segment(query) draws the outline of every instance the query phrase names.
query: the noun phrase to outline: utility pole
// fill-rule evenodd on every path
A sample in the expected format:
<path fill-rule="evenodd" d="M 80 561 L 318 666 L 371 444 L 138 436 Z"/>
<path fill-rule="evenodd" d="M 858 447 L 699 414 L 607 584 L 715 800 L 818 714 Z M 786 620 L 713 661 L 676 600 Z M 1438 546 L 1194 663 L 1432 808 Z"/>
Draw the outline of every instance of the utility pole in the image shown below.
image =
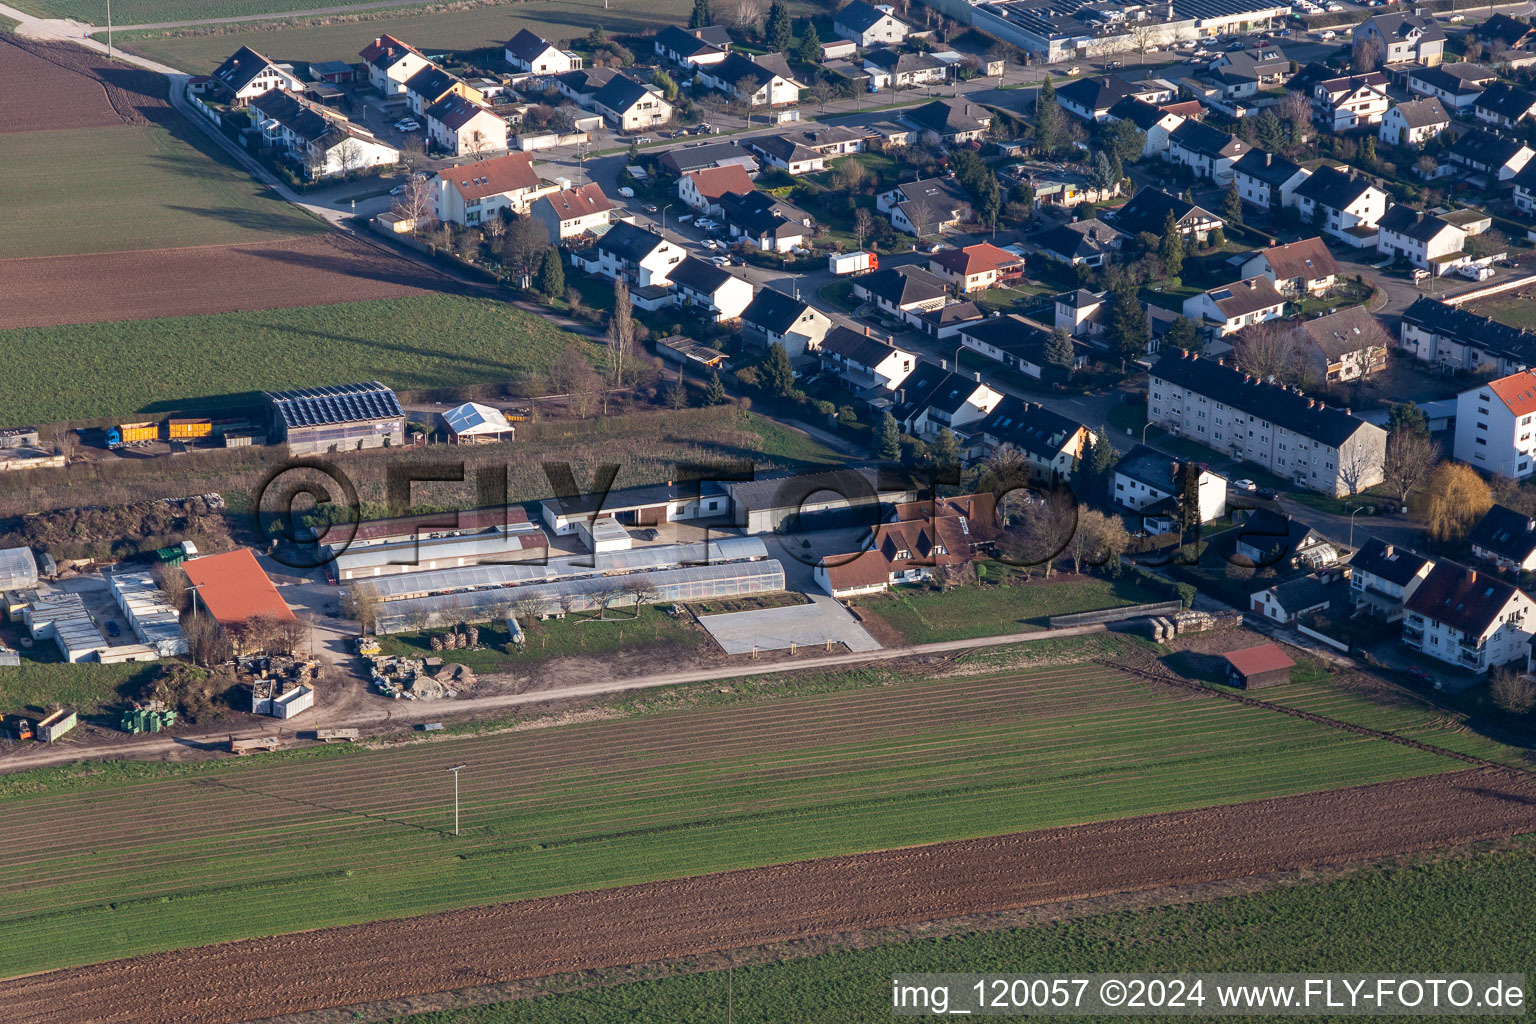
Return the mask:
<path fill-rule="evenodd" d="M 111 0 L 106 0 L 107 29 L 108 29 L 107 53 L 109 60 L 112 59 L 112 52 L 113 42 L 112 27 Z"/>
<path fill-rule="evenodd" d="M 460 835 L 459 821 L 459 772 L 468 766 L 460 763 L 460 765 L 444 769 L 454 774 L 454 817 L 455 821 L 454 834 L 456 836 Z"/>

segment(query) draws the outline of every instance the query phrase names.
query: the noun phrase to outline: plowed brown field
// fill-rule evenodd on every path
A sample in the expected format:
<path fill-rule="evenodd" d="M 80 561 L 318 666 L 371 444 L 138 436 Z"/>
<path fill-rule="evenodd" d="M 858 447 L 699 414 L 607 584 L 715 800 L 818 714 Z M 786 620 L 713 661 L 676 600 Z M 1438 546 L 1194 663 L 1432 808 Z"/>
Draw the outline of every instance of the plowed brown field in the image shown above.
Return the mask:
<path fill-rule="evenodd" d="M 1108 894 L 1375 858 L 1536 830 L 1536 777 L 1515 771 L 1480 769 L 1439 776 L 1067 828 L 783 865 L 191 949 L 0 982 L 0 1002 L 7 1022 L 172 1022 L 212 1024 L 753 945 L 811 935 L 896 925 Z"/>
<path fill-rule="evenodd" d="M 107 61 L 103 56 L 69 44 L 41 42 L 0 35 L 0 133 L 5 133 L 151 123 L 159 111 L 168 110 L 164 79 L 150 72 Z"/>
<path fill-rule="evenodd" d="M 295 307 L 401 297 L 430 291 L 455 290 L 450 279 L 367 243 L 338 233 L 251 244 L 191 247 L 65 256 L 0 260 L 0 329 Z"/>

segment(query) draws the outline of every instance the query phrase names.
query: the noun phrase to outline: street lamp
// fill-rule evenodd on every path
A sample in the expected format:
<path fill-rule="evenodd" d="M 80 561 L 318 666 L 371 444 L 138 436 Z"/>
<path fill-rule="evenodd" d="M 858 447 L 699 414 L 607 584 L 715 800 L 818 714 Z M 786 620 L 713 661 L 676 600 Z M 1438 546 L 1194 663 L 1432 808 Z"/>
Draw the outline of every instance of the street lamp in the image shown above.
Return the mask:
<path fill-rule="evenodd" d="M 669 203 L 661 208 L 660 213 L 660 226 L 663 233 L 665 232 L 665 214 L 672 204 Z"/>
<path fill-rule="evenodd" d="M 460 835 L 459 821 L 459 772 L 468 766 L 464 764 L 444 769 L 454 774 L 454 815 L 455 819 L 454 836 Z"/>
<path fill-rule="evenodd" d="M 1146 434 L 1147 430 L 1152 424 L 1150 420 L 1145 424 L 1141 433 L 1141 442 L 1143 446 L 1146 444 Z"/>
<path fill-rule="evenodd" d="M 1362 505 L 1354 509 L 1350 514 L 1349 547 L 1353 550 L 1354 547 L 1353 542 L 1354 520 L 1355 515 L 1367 506 Z"/>

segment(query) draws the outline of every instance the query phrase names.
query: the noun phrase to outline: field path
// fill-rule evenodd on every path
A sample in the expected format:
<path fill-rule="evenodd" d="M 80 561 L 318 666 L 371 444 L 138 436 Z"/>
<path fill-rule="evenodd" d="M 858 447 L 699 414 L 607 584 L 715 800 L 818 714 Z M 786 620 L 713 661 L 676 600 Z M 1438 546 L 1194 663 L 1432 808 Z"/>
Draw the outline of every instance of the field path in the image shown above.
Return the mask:
<path fill-rule="evenodd" d="M 694 955 L 811 936 L 864 930 L 1105 895 L 1352 862 L 1536 831 L 1536 776 L 1485 769 L 1296 796 L 982 839 L 809 861 L 197 948 L 24 977 L 0 984 L 0 1003 L 13 1024 L 105 1024 L 109 1022 L 219 1024 L 549 975 Z"/>

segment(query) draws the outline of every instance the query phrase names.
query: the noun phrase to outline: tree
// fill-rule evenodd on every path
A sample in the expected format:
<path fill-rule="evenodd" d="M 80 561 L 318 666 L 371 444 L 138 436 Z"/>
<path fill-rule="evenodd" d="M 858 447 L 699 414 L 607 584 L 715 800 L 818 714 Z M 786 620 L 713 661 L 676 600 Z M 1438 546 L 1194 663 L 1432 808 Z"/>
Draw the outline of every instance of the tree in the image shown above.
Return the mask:
<path fill-rule="evenodd" d="M 694 0 L 693 6 L 688 25 L 689 30 L 707 27 L 713 24 L 709 0 Z"/>
<path fill-rule="evenodd" d="M 1203 471 L 1200 465 L 1190 462 L 1184 462 L 1178 472 L 1181 485 L 1181 493 L 1179 505 L 1180 528 L 1183 535 L 1198 540 L 1200 527 L 1202 520 L 1200 502 L 1199 481 Z"/>
<path fill-rule="evenodd" d="M 342 601 L 342 612 L 357 622 L 364 633 L 374 633 L 377 627 L 377 615 L 381 602 L 378 592 L 372 585 L 354 584 L 344 591 Z"/>
<path fill-rule="evenodd" d="M 179 612 L 184 610 L 190 590 L 189 582 L 183 569 L 179 566 L 174 566 L 159 562 L 151 573 L 156 585 L 163 595 L 167 605 Z"/>
<path fill-rule="evenodd" d="M 188 644 L 188 652 L 195 664 L 207 668 L 226 660 L 230 654 L 230 646 L 226 637 L 216 621 L 204 611 L 194 614 L 182 623 L 183 632 Z"/>
<path fill-rule="evenodd" d="M 675 102 L 679 92 L 679 88 L 675 79 L 665 70 L 658 68 L 651 74 L 651 83 L 662 89 L 666 100 L 670 102 Z"/>
<path fill-rule="evenodd" d="M 930 454 L 937 467 L 959 467 L 961 460 L 961 453 L 958 442 L 953 432 L 948 428 L 942 428 L 930 449 Z"/>
<path fill-rule="evenodd" d="M 1050 332 L 1044 350 L 1044 358 L 1048 366 L 1053 367 L 1068 375 L 1072 372 L 1075 359 L 1075 352 L 1070 334 L 1063 327 L 1057 326 Z"/>
<path fill-rule="evenodd" d="M 796 387 L 792 364 L 783 343 L 775 342 L 769 348 L 767 357 L 763 364 L 765 386 L 773 395 L 786 396 Z"/>
<path fill-rule="evenodd" d="M 770 5 L 764 32 L 766 43 L 770 50 L 779 53 L 788 51 L 793 41 L 793 32 L 789 12 L 781 0 L 774 0 Z"/>
<path fill-rule="evenodd" d="M 545 252 L 540 271 L 538 284 L 540 292 L 547 299 L 552 301 L 563 296 L 566 289 L 563 265 L 558 248 L 551 246 Z"/>
<path fill-rule="evenodd" d="M 1134 122 L 1127 118 L 1119 118 L 1101 124 L 1098 129 L 1098 142 L 1100 147 L 1112 154 L 1123 163 L 1135 161 L 1143 156 L 1146 137 L 1145 132 L 1136 126 Z"/>
<path fill-rule="evenodd" d="M 1410 493 L 1428 477 L 1435 467 L 1437 451 L 1427 434 L 1418 433 L 1410 427 L 1389 433 L 1383 467 L 1384 480 L 1397 496 L 1399 506 L 1406 506 Z"/>
<path fill-rule="evenodd" d="M 808 86 L 804 93 L 810 101 L 817 104 L 821 113 L 825 113 L 826 103 L 835 95 L 832 85 L 824 79 L 817 79 Z M 818 53 L 821 45 L 817 43 Z"/>
<path fill-rule="evenodd" d="M 1381 42 L 1374 34 L 1363 38 L 1355 43 L 1351 53 L 1351 62 L 1352 70 L 1357 74 L 1365 74 L 1375 71 L 1381 62 L 1383 52 Z"/>
<path fill-rule="evenodd" d="M 1093 188 L 1104 191 L 1112 189 L 1123 177 L 1123 168 L 1118 165 L 1118 159 L 1103 149 L 1095 152 L 1092 165 L 1088 175 L 1088 182 Z"/>
<path fill-rule="evenodd" d="M 1424 412 L 1416 403 L 1410 401 L 1392 404 L 1387 422 L 1388 435 L 1397 435 L 1403 433 L 1411 433 L 1427 439 L 1429 435 L 1428 421 Z"/>
<path fill-rule="evenodd" d="M 875 453 L 878 458 L 888 461 L 894 461 L 900 457 L 901 451 L 899 426 L 896 420 L 888 411 L 882 414 L 876 434 Z"/>
<path fill-rule="evenodd" d="M 1359 159 L 1368 169 L 1376 169 L 1378 161 L 1376 149 L 1376 136 L 1372 134 L 1365 137 Z"/>
<path fill-rule="evenodd" d="M 1068 547 L 1068 552 L 1072 559 L 1074 573 L 1081 573 L 1082 564 L 1101 565 L 1116 563 L 1129 545 L 1130 539 L 1119 516 L 1110 516 L 1092 509 L 1078 508 L 1076 530 Z"/>
<path fill-rule="evenodd" d="M 1237 335 L 1233 348 L 1234 359 L 1243 371 L 1265 380 L 1272 379 L 1284 383 L 1299 383 L 1304 372 L 1301 364 L 1302 350 L 1299 344 L 1298 329 L 1292 322 L 1281 320 L 1270 320 L 1243 328 Z"/>
<path fill-rule="evenodd" d="M 821 42 L 814 24 L 807 22 L 805 30 L 798 44 L 797 52 L 800 60 L 805 64 L 818 65 L 821 61 Z"/>
<path fill-rule="evenodd" d="M 854 215 L 854 227 L 857 243 L 862 249 L 869 234 L 874 228 L 875 220 L 868 208 L 858 207 Z"/>
<path fill-rule="evenodd" d="M 1224 197 L 1222 207 L 1222 215 L 1226 222 L 1232 224 L 1242 224 L 1243 208 L 1241 197 L 1234 179 L 1233 183 L 1229 187 Z"/>
<path fill-rule="evenodd" d="M 1064 486 L 1032 493 L 1028 506 L 1016 515 L 1009 516 L 998 543 L 999 552 L 1004 562 L 1026 569 L 1043 565 L 1046 578 L 1052 574 L 1054 560 L 1066 550 L 1075 533 L 1080 510 L 1074 494 Z"/>
<path fill-rule="evenodd" d="M 1144 353 L 1151 337 L 1150 319 L 1133 286 L 1127 283 L 1116 290 L 1111 307 L 1109 333 L 1114 350 L 1124 363 L 1136 359 Z"/>
<path fill-rule="evenodd" d="M 1530 676 L 1511 669 L 1507 666 L 1494 670 L 1490 680 L 1490 694 L 1496 705 L 1511 715 L 1520 716 L 1528 714 L 1536 705 L 1536 684 Z"/>
<path fill-rule="evenodd" d="M 1427 486 L 1425 515 L 1429 536 L 1440 541 L 1460 539 L 1470 527 L 1479 520 L 1492 504 L 1491 493 L 1486 483 L 1469 465 L 1448 461 L 1437 466 L 1431 475 Z"/>
<path fill-rule="evenodd" d="M 614 297 L 614 309 L 611 315 L 606 336 L 608 353 L 609 378 L 613 388 L 623 388 L 625 371 L 631 358 L 634 341 L 634 327 L 631 301 L 627 283 L 621 278 L 615 282 Z"/>
<path fill-rule="evenodd" d="M 705 395 L 705 403 L 712 406 L 724 403 L 727 398 L 719 373 L 715 370 L 706 388 Z"/>
<path fill-rule="evenodd" d="M 1204 336 L 1198 325 L 1188 317 L 1179 315 L 1169 327 L 1163 338 L 1164 344 L 1185 351 L 1199 353 L 1204 348 Z"/>
<path fill-rule="evenodd" d="M 548 232 L 542 223 L 529 216 L 518 216 L 513 219 L 501 241 L 501 257 L 504 264 L 522 288 L 528 288 L 536 271 L 542 264 L 550 243 Z"/>
<path fill-rule="evenodd" d="M 1165 217 L 1163 234 L 1160 244 L 1160 256 L 1163 264 L 1164 274 L 1169 278 L 1179 278 L 1182 274 L 1184 251 L 1183 237 L 1178 230 L 1176 218 L 1170 209 Z"/>
<path fill-rule="evenodd" d="M 1037 95 L 1036 116 L 1036 147 L 1042 154 L 1049 155 L 1061 147 L 1065 132 L 1064 115 L 1055 96 L 1055 91 L 1051 80 L 1048 76 L 1042 83 Z"/>
<path fill-rule="evenodd" d="M 394 199 L 391 204 L 391 212 L 403 220 L 410 221 L 412 234 L 418 237 L 424 231 L 430 231 L 437 224 L 435 195 L 428 181 L 413 178 L 407 182 L 404 193 Z"/>

